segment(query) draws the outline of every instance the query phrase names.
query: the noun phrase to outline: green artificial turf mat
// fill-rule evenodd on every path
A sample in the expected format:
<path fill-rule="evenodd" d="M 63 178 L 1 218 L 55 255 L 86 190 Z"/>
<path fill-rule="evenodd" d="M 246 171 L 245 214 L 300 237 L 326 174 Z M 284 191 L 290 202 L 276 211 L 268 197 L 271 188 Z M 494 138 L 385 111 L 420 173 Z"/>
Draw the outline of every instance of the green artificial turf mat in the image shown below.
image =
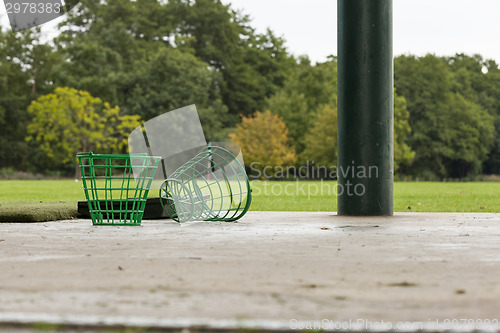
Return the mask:
<path fill-rule="evenodd" d="M 77 204 L 74 202 L 0 202 L 0 222 L 41 222 L 70 219 L 79 217 L 77 209 Z"/>

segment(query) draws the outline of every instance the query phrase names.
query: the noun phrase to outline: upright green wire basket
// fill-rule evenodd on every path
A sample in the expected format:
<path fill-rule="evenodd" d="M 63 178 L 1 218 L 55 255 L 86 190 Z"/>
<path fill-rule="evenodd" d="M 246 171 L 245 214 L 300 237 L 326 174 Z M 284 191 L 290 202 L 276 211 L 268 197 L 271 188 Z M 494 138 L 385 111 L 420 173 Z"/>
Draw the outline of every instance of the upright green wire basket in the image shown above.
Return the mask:
<path fill-rule="evenodd" d="M 89 153 L 77 153 L 85 195 L 88 201 L 89 211 L 94 225 L 140 225 L 143 217 L 149 190 L 161 157 L 151 156 L 144 154 L 129 155 L 113 154 L 96 154 Z"/>

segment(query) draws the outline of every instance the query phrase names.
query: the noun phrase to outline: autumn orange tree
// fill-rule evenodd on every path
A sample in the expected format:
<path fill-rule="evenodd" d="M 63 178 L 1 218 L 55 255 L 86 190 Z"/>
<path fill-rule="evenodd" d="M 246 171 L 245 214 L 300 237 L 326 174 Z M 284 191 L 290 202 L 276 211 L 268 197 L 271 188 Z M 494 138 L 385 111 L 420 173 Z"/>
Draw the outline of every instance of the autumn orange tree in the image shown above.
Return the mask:
<path fill-rule="evenodd" d="M 230 134 L 229 136 L 234 143 L 240 146 L 245 160 L 245 164 L 250 167 L 252 172 L 257 172 L 261 178 L 265 178 L 265 176 L 274 175 L 277 170 L 282 170 L 283 167 L 290 166 L 296 162 L 297 158 L 296 152 L 288 135 L 288 130 L 282 118 L 268 110 L 264 112 L 257 111 L 250 117 L 243 116 L 241 123 L 237 125 L 236 132 Z"/>

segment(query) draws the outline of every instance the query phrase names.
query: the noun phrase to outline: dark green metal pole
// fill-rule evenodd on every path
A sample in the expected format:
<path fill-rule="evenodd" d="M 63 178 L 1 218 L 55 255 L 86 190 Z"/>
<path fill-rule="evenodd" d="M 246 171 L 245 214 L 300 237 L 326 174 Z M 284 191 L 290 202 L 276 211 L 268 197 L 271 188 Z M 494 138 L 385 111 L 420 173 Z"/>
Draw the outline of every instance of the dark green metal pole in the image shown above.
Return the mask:
<path fill-rule="evenodd" d="M 394 110 L 393 93 L 392 0 L 338 0 L 338 170 L 338 214 L 356 216 L 380 216 L 393 214 L 393 120 Z"/>

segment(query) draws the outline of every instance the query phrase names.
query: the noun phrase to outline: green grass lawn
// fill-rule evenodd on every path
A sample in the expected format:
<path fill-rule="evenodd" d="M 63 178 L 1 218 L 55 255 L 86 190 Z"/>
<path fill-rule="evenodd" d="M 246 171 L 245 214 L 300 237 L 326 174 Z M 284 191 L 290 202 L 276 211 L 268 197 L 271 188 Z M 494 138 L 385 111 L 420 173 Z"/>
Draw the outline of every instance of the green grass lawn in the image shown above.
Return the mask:
<path fill-rule="evenodd" d="M 394 186 L 394 211 L 400 212 L 500 212 L 500 182 L 475 182 L 463 183 L 429 182 L 396 182 Z M 301 182 L 278 182 L 252 181 L 251 185 L 254 195 L 251 210 L 264 210 L 315 211 L 337 211 L 337 205 L 335 196 L 336 182 L 305 181 Z"/>
<path fill-rule="evenodd" d="M 396 182 L 394 188 L 394 211 L 401 212 L 500 212 L 500 182 L 476 182 L 460 183 L 426 182 Z M 253 197 L 251 210 L 270 211 L 336 211 L 336 201 L 335 194 L 336 182 L 331 181 L 327 182 L 314 181 L 286 182 L 252 181 Z M 0 202 L 74 202 L 85 199 L 82 183 L 71 180 L 1 180 L 0 185 Z M 157 190 L 150 192 L 150 196 L 157 196 Z"/>
<path fill-rule="evenodd" d="M 82 183 L 81 181 L 77 182 L 73 180 L 0 180 L 0 202 L 70 202 L 76 202 L 80 200 L 85 200 Z"/>

